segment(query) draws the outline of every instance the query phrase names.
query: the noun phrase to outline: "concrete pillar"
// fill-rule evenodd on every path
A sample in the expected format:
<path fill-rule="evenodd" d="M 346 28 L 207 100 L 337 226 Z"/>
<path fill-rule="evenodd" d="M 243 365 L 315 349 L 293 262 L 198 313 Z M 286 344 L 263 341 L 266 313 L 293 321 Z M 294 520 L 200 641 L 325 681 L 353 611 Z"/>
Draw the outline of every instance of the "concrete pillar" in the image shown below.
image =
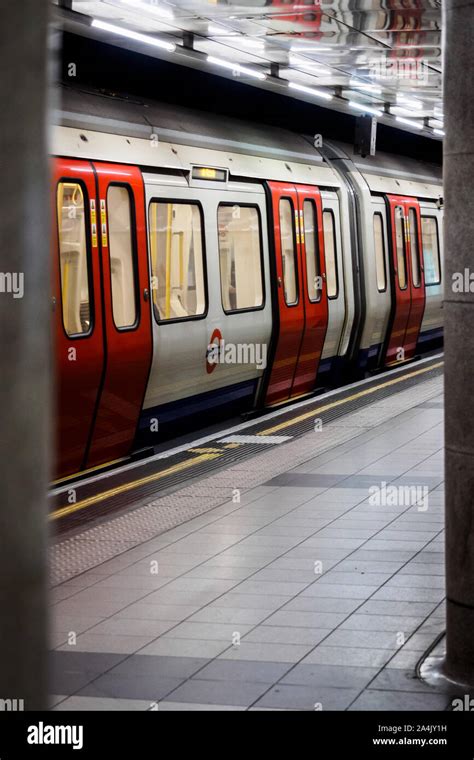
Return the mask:
<path fill-rule="evenodd" d="M 445 366 L 446 498 L 447 648 L 445 673 L 456 681 L 474 684 L 474 293 L 465 288 L 460 292 L 453 292 L 453 275 L 467 270 L 474 274 L 474 100 L 472 96 L 474 87 L 474 0 L 446 0 L 444 7 L 445 44 L 444 51 L 445 144 L 444 161 L 445 229 Z"/>
<path fill-rule="evenodd" d="M 50 196 L 46 139 L 47 65 L 47 28 L 48 0 L 0 0 L 0 101 L 2 105 L 0 120 L 0 408 L 1 429 L 0 434 L 0 700 L 24 700 L 24 709 L 42 709 L 45 705 L 46 596 L 46 553 L 47 527 L 45 498 L 48 474 L 49 445 L 50 309 L 50 254 L 49 250 Z"/>

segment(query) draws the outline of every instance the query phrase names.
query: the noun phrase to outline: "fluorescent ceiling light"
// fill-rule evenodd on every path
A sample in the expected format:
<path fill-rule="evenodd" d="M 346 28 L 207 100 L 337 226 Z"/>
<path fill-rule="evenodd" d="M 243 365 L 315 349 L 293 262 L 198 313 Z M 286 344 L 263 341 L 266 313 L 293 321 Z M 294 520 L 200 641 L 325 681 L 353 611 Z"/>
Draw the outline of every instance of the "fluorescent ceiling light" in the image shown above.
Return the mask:
<path fill-rule="evenodd" d="M 290 53 L 289 58 L 289 64 L 295 67 L 308 69 L 315 70 L 320 70 L 329 71 L 331 67 L 326 64 L 315 61 L 311 59 L 305 59 L 299 55 L 295 55 L 292 53 Z"/>
<path fill-rule="evenodd" d="M 142 0 L 121 0 L 121 4 L 138 9 L 145 13 L 149 13 L 160 18 L 167 19 L 174 19 L 174 14 L 171 8 L 156 5 L 142 2 Z"/>
<path fill-rule="evenodd" d="M 95 19 L 93 19 L 91 26 L 98 29 L 125 37 L 129 39 L 156 47 L 173 53 L 176 49 L 176 45 L 144 34 L 138 33 L 128 29 Z"/>
<path fill-rule="evenodd" d="M 293 52 L 298 52 L 302 53 L 307 52 L 332 52 L 333 48 L 328 47 L 310 46 L 295 45 L 291 45 L 289 49 Z"/>
<path fill-rule="evenodd" d="M 254 38 L 246 37 L 242 37 L 237 41 L 245 47 L 250 48 L 256 49 L 263 50 L 265 46 L 264 40 Z"/>
<path fill-rule="evenodd" d="M 226 27 L 213 23 L 208 23 L 208 34 L 214 35 L 237 36 L 238 33 L 235 31 Z"/>
<path fill-rule="evenodd" d="M 424 108 L 424 104 L 421 102 L 412 98 L 408 97 L 403 94 L 397 94 L 397 103 L 401 103 L 402 105 L 419 110 L 421 110 Z"/>
<path fill-rule="evenodd" d="M 417 129 L 423 129 L 424 124 L 415 121 L 398 116 L 396 116 L 396 121 L 407 125 Z"/>
<path fill-rule="evenodd" d="M 382 88 L 378 85 L 372 83 L 360 82 L 356 80 L 350 80 L 349 85 L 350 87 L 375 93 L 382 93 Z"/>
<path fill-rule="evenodd" d="M 433 128 L 433 133 L 441 136 L 445 136 L 445 132 L 443 130 L 435 128 Z"/>
<path fill-rule="evenodd" d="M 256 78 L 260 80 L 265 80 L 266 76 L 264 73 L 233 62 L 211 56 L 208 56 L 207 59 L 208 63 L 218 66 L 250 76 Z"/>
<path fill-rule="evenodd" d="M 299 91 L 312 96 L 327 100 L 332 100 L 333 96 L 326 92 L 309 87 L 304 86 L 294 82 L 289 82 L 288 87 Z"/>
<path fill-rule="evenodd" d="M 383 112 L 377 109 L 356 102 L 349 99 L 348 104 L 349 106 L 355 109 L 372 114 L 378 116 L 382 116 Z"/>

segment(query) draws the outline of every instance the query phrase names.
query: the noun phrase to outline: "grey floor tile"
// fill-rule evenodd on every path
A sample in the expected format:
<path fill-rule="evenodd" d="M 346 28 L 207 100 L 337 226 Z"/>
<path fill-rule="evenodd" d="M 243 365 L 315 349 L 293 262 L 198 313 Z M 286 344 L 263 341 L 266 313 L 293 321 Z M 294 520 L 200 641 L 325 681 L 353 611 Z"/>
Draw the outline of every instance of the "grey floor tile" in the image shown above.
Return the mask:
<path fill-rule="evenodd" d="M 352 711 L 358 710 L 363 711 L 373 710 L 380 711 L 444 711 L 449 703 L 449 698 L 445 695 L 419 693 L 396 691 L 366 690 L 363 694 L 359 696 L 349 709 Z"/>
<path fill-rule="evenodd" d="M 191 703 L 195 702 L 203 704 L 222 704 L 248 707 L 261 696 L 268 688 L 268 684 L 252 682 L 213 680 L 202 680 L 194 678 L 180 686 L 168 696 L 168 701 Z"/>
<path fill-rule="evenodd" d="M 248 709 L 244 706 L 226 705 L 221 705 L 179 702 L 174 702 L 170 700 L 159 701 L 159 712 L 172 712 L 181 711 L 185 712 L 196 711 L 244 711 Z"/>
<path fill-rule="evenodd" d="M 264 707 L 303 710 L 345 710 L 358 695 L 358 689 L 332 688 L 328 686 L 288 685 L 278 684 L 271 689 L 255 705 L 259 707 Z"/>
<path fill-rule="evenodd" d="M 411 633 L 419 627 L 423 619 L 423 616 L 413 617 L 391 615 L 393 616 L 377 615 L 373 615 L 361 612 L 352 615 L 340 625 L 340 630 L 388 631 L 397 632 L 403 632 L 407 635 Z"/>
<path fill-rule="evenodd" d="M 244 638 L 239 646 L 228 649 L 219 656 L 219 659 L 224 659 L 240 661 L 245 660 L 251 660 L 267 662 L 295 663 L 302 659 L 313 648 L 309 645 L 300 645 L 246 642 Z"/>
<path fill-rule="evenodd" d="M 422 681 L 416 676 L 415 670 L 403 670 L 400 668 L 389 668 L 388 666 L 370 683 L 370 690 L 379 689 L 387 691 L 419 692 L 429 694 L 450 693 L 454 691 L 453 687 L 439 685 L 435 689 Z"/>
<path fill-rule="evenodd" d="M 303 596 L 299 595 L 287 603 L 281 611 L 283 612 L 297 610 L 301 611 L 325 613 L 344 613 L 341 619 L 355 610 L 363 604 L 363 600 L 357 599 L 342 599 L 331 597 L 317 597 Z"/>
<path fill-rule="evenodd" d="M 392 669 L 399 669 L 414 672 L 422 656 L 421 651 L 408 650 L 404 647 L 392 657 L 390 659 L 386 666 Z"/>
<path fill-rule="evenodd" d="M 283 473 L 273 478 L 265 484 L 269 486 L 284 487 L 292 487 L 296 486 L 300 487 L 317 488 L 329 488 L 345 478 L 345 474 L 328 474 L 296 472 L 293 470 L 287 473 Z"/>
<path fill-rule="evenodd" d="M 125 618 L 118 614 L 104 621 L 93 627 L 89 632 L 93 634 L 110 635 L 124 635 L 141 636 L 154 638 L 159 636 L 177 624 L 173 621 L 163 621 L 151 619 L 147 620 L 143 619 Z"/>
<path fill-rule="evenodd" d="M 171 678 L 153 675 L 142 675 L 138 677 L 115 673 L 108 673 L 98 678 L 79 691 L 77 696 L 107 698 L 134 699 L 156 701 L 165 697 L 182 683 L 182 679 Z"/>
<path fill-rule="evenodd" d="M 292 597 L 302 591 L 314 577 L 314 575 L 306 582 L 293 582 L 277 580 L 269 581 L 264 581 L 248 580 L 241 583 L 236 590 L 237 594 L 267 596 L 272 595 Z"/>
<path fill-rule="evenodd" d="M 354 667 L 368 667 L 379 668 L 385 665 L 391 657 L 393 653 L 390 649 L 377 649 L 358 647 L 348 647 L 326 646 L 324 643 L 319 645 L 302 660 L 302 664 L 313 664 L 336 665 L 343 667 L 349 666 Z"/>
<path fill-rule="evenodd" d="M 238 628 L 233 623 L 207 623 L 186 621 L 172 629 L 169 636 L 174 639 L 194 639 L 211 641 L 215 640 L 220 641 L 228 641 L 229 645 L 232 644 L 232 637 L 237 632 L 243 637 L 253 626 L 240 624 Z"/>
<path fill-rule="evenodd" d="M 346 617 L 346 613 L 337 613 L 312 611 L 288 610 L 286 606 L 285 609 L 277 611 L 265 621 L 265 626 L 284 626 L 300 628 L 301 627 L 329 629 L 335 628 Z"/>
<path fill-rule="evenodd" d="M 234 608 L 229 608 L 209 605 L 198 612 L 190 618 L 188 622 L 213 623 L 220 623 L 235 625 L 254 625 L 259 623 L 270 615 L 270 611 L 266 610 Z"/>
<path fill-rule="evenodd" d="M 394 651 L 401 647 L 397 642 L 397 632 L 391 631 L 357 630 L 343 630 L 340 628 L 330 634 L 325 641 L 325 646 L 344 647 L 358 647 L 367 648 L 372 647 L 375 649 L 388 649 Z"/>
<path fill-rule="evenodd" d="M 346 586 L 338 584 L 322 583 L 317 582 L 305 589 L 301 594 L 303 596 L 328 597 L 364 600 L 379 590 L 379 586 L 359 585 L 354 585 Z"/>
<path fill-rule="evenodd" d="M 80 696 L 75 696 L 67 699 L 54 707 L 55 711 L 144 711 L 150 710 L 151 700 L 126 699 L 112 698 L 103 698 Z"/>
<path fill-rule="evenodd" d="M 266 596 L 257 594 L 242 594 L 233 592 L 221 597 L 214 603 L 220 607 L 265 610 L 272 611 L 282 606 L 291 599 L 291 596 L 273 595 Z"/>
<path fill-rule="evenodd" d="M 201 605 L 181 604 L 150 604 L 144 601 L 131 605 L 118 613 L 120 618 L 129 619 L 138 619 L 164 621 L 180 622 L 199 610 Z"/>
<path fill-rule="evenodd" d="M 371 682 L 378 672 L 378 668 L 328 665 L 300 663 L 293 667 L 281 680 L 281 684 L 295 684 L 311 686 L 327 686 L 338 688 L 363 689 Z"/>
<path fill-rule="evenodd" d="M 98 653 L 103 652 L 121 654 L 131 654 L 141 649 L 155 639 L 155 635 L 142 636 L 134 635 L 124 635 L 88 632 L 78 635 L 74 648 L 76 651 Z M 68 643 L 58 646 L 58 651 L 70 651 L 72 646 Z"/>
<path fill-rule="evenodd" d="M 255 642 L 280 644 L 303 645 L 315 646 L 331 633 L 331 629 L 326 629 L 306 627 L 288 626 L 284 627 L 272 625 L 260 625 L 245 636 L 245 642 Z"/>
<path fill-rule="evenodd" d="M 292 666 L 288 663 L 278 663 L 272 662 L 244 660 L 240 661 L 217 659 L 210 663 L 200 671 L 197 676 L 200 680 L 225 681 L 237 681 L 257 683 L 273 684 L 281 678 Z"/>
<path fill-rule="evenodd" d="M 185 657 L 210 659 L 217 656 L 226 650 L 230 645 L 229 640 L 221 641 L 214 641 L 183 639 L 175 639 L 171 636 L 170 638 L 163 636 L 150 644 L 141 650 L 141 655 L 158 655 L 176 657 Z"/>
<path fill-rule="evenodd" d="M 87 653 L 74 651 L 70 652 L 56 651 L 50 653 L 48 659 L 50 679 L 49 687 L 52 693 L 70 695 L 74 693 L 98 676 L 108 671 L 124 659 L 124 655 Z"/>
<path fill-rule="evenodd" d="M 109 672 L 114 674 L 134 677 L 138 679 L 143 675 L 179 679 L 183 680 L 190 677 L 206 665 L 210 659 L 204 658 L 144 655 L 140 654 L 130 656 L 120 663 Z"/>
<path fill-rule="evenodd" d="M 418 615 L 424 617 L 428 616 L 438 605 L 434 602 L 403 601 L 391 600 L 369 599 L 358 608 L 358 613 L 374 615 L 388 615 L 413 617 Z"/>
<path fill-rule="evenodd" d="M 374 594 L 373 600 L 400 601 L 423 602 L 430 602 L 439 603 L 443 599 L 445 594 L 443 589 L 424 588 L 408 588 L 389 586 L 385 585 Z"/>

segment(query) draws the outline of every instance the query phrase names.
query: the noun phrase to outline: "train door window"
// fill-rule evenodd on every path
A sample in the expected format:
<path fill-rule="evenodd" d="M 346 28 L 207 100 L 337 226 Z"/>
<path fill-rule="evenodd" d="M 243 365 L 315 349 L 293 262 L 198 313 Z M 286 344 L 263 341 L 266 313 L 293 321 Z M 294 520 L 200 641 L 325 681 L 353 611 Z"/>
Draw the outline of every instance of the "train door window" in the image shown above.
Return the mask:
<path fill-rule="evenodd" d="M 402 207 L 398 206 L 395 209 L 395 232 L 396 244 L 397 266 L 398 280 L 400 289 L 404 290 L 407 286 L 406 256 L 405 245 L 405 231 L 404 226 L 405 222 L 404 211 Z"/>
<path fill-rule="evenodd" d="M 136 324 L 137 316 L 136 283 L 136 274 L 134 266 L 134 247 L 132 235 L 132 217 L 131 199 L 129 191 L 126 186 L 112 185 L 108 188 L 107 197 L 107 203 L 109 234 L 109 249 L 113 315 L 115 326 L 119 329 L 130 328 Z"/>
<path fill-rule="evenodd" d="M 323 226 L 325 253 L 326 272 L 327 284 L 327 290 L 328 298 L 335 299 L 338 295 L 338 278 L 336 254 L 336 242 L 335 221 L 334 214 L 332 210 L 327 209 L 323 211 Z"/>
<path fill-rule="evenodd" d="M 314 201 L 310 200 L 305 200 L 303 206 L 303 220 L 306 257 L 307 285 L 309 301 L 314 302 L 319 301 L 321 297 L 321 283 L 317 224 L 316 207 Z"/>
<path fill-rule="evenodd" d="M 64 329 L 68 336 L 83 336 L 91 333 L 92 325 L 88 246 L 88 238 L 86 230 L 86 202 L 85 191 L 80 184 L 72 181 L 63 181 L 58 184 L 57 201 L 62 307 Z"/>
<path fill-rule="evenodd" d="M 152 269 L 152 285 L 154 312 L 158 321 L 165 321 L 194 318 L 204 316 L 207 308 L 205 282 L 203 229 L 201 208 L 198 204 L 172 201 L 152 201 L 149 210 L 150 246 Z"/>
<path fill-rule="evenodd" d="M 264 300 L 262 274 L 261 234 L 260 215 L 257 207 L 225 204 L 221 204 L 218 208 L 218 228 L 221 293 L 223 309 L 227 313 L 245 310 L 262 308 Z"/>
<path fill-rule="evenodd" d="M 384 231 L 382 214 L 378 212 L 373 215 L 374 244 L 376 271 L 377 287 L 379 292 L 384 292 L 386 289 L 386 278 L 385 255 Z"/>
<path fill-rule="evenodd" d="M 410 207 L 409 212 L 410 248 L 412 271 L 412 281 L 414 287 L 419 287 L 421 283 L 420 260 L 418 238 L 418 230 L 416 210 Z"/>
<path fill-rule="evenodd" d="M 421 216 L 422 238 L 425 282 L 426 286 L 440 284 L 441 280 L 440 255 L 439 250 L 439 243 L 437 218 L 428 216 Z"/>
<path fill-rule="evenodd" d="M 280 226 L 281 248 L 285 303 L 290 306 L 295 305 L 298 301 L 296 255 L 293 206 L 289 199 L 281 199 L 279 207 Z"/>

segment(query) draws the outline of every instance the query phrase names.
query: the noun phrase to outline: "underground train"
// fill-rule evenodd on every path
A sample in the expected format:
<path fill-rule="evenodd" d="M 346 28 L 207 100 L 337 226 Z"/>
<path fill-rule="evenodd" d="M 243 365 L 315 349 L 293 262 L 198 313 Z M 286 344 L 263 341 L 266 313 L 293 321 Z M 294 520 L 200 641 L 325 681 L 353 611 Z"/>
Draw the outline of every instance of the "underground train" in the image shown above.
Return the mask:
<path fill-rule="evenodd" d="M 144 102 L 64 88 L 53 134 L 54 235 L 52 312 L 55 348 L 57 479 L 123 459 L 193 419 L 272 407 L 409 360 L 442 344 L 442 186 L 439 166 L 387 154 L 359 158 L 350 146 L 315 139 L 274 128 L 150 102 Z"/>

